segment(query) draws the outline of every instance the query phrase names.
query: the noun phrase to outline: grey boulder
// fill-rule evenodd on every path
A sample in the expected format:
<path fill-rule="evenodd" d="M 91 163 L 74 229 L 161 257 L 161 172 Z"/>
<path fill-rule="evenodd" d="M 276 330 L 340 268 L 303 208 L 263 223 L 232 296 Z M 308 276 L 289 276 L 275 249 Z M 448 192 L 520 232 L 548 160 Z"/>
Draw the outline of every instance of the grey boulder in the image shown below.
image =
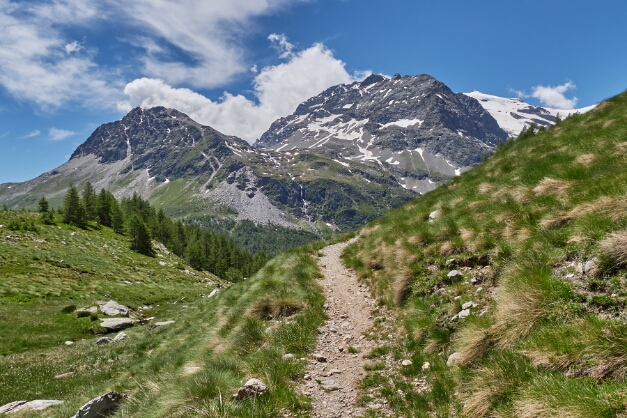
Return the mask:
<path fill-rule="evenodd" d="M 119 406 L 124 397 L 119 392 L 112 391 L 91 400 L 81 407 L 77 413 L 71 418 L 101 418 L 113 413 Z"/>
<path fill-rule="evenodd" d="M 100 337 L 96 342 L 97 345 L 104 345 L 109 344 L 114 342 L 114 340 L 108 337 Z"/>
<path fill-rule="evenodd" d="M 102 320 L 100 326 L 104 328 L 109 332 L 119 331 L 133 326 L 138 320 L 127 318 L 107 318 Z"/>
<path fill-rule="evenodd" d="M 105 303 L 99 302 L 100 309 L 105 315 L 112 316 L 119 316 L 128 317 L 132 309 L 126 306 L 122 305 L 115 301 L 111 300 Z"/>
<path fill-rule="evenodd" d="M 13 402 L 0 406 L 0 414 L 7 414 L 14 413 L 22 411 L 38 411 L 43 410 L 51 406 L 56 405 L 63 403 L 63 401 L 57 400 L 34 400 L 32 401 L 19 401 Z"/>
<path fill-rule="evenodd" d="M 259 396 L 265 393 L 267 388 L 265 384 L 260 380 L 255 378 L 251 378 L 241 387 L 239 388 L 237 393 L 233 395 L 236 399 L 240 400 L 248 398 L 254 396 Z"/>

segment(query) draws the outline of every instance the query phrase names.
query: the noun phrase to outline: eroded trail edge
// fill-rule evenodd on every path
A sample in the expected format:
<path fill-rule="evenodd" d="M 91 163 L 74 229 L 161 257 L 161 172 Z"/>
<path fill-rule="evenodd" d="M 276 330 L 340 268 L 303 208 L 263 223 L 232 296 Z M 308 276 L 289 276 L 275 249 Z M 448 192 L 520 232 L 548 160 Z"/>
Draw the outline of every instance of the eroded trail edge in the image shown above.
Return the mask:
<path fill-rule="evenodd" d="M 324 278 L 320 280 L 326 299 L 325 309 L 329 319 L 318 330 L 319 335 L 314 356 L 308 363 L 303 391 L 312 397 L 312 416 L 321 418 L 342 417 L 359 417 L 365 414 L 366 408 L 357 406 L 358 390 L 358 382 L 365 374 L 363 365 L 368 361 L 362 357 L 376 346 L 374 342 L 364 337 L 364 332 L 373 327 L 373 318 L 371 312 L 376 306 L 376 301 L 372 299 L 366 286 L 359 283 L 354 272 L 344 267 L 340 258 L 342 251 L 351 242 L 346 242 L 326 247 L 320 252 L 324 255 L 317 260 Z"/>

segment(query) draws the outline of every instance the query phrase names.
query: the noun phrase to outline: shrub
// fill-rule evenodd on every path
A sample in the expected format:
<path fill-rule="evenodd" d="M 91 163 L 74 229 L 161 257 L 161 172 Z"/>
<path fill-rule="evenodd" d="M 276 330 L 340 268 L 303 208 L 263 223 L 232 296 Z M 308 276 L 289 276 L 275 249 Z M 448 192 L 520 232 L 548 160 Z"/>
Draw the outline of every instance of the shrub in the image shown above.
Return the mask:
<path fill-rule="evenodd" d="M 76 309 L 76 305 L 69 305 L 63 308 L 62 308 L 61 312 L 65 314 L 73 313 Z"/>

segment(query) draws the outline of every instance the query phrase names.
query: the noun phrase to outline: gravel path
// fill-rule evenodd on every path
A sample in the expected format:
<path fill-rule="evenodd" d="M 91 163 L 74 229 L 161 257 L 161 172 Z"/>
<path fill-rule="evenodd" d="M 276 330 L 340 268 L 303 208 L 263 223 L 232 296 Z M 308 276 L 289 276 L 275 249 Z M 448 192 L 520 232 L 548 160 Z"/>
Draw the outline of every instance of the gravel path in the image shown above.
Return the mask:
<path fill-rule="evenodd" d="M 314 356 L 309 362 L 302 391 L 312 397 L 312 417 L 321 418 L 344 417 L 362 417 L 367 409 L 356 406 L 358 391 L 357 383 L 365 374 L 363 366 L 368 362 L 362 357 L 376 347 L 376 343 L 363 337 L 363 333 L 373 327 L 372 309 L 376 308 L 376 301 L 371 299 L 369 291 L 365 285 L 359 284 L 355 273 L 342 265 L 340 258 L 342 251 L 350 243 L 340 243 L 322 249 L 323 256 L 317 261 L 325 278 L 320 281 L 326 298 L 325 310 L 329 318 L 318 331 L 319 335 Z"/>

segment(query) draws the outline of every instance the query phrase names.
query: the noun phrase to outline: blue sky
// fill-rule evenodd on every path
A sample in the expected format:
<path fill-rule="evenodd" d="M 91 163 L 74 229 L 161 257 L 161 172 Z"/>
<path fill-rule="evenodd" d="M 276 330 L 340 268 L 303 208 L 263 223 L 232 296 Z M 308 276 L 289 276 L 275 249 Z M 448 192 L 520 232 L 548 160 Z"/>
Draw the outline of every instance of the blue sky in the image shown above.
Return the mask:
<path fill-rule="evenodd" d="M 627 44 L 624 40 L 624 19 L 627 15 L 627 2 L 615 0 L 593 2 L 573 0 L 536 1 L 448 0 L 437 1 L 403 0 L 374 1 L 360 0 L 130 0 L 42 0 L 20 1 L 0 0 L 0 121 L 0 182 L 28 180 L 63 163 L 98 125 L 120 119 L 131 107 L 161 105 L 174 107 L 219 130 L 253 141 L 277 118 L 292 113 L 298 103 L 332 85 L 357 80 L 372 72 L 388 75 L 429 73 L 459 93 L 476 89 L 489 94 L 511 97 L 519 95 L 532 104 L 556 107 L 585 107 L 626 90 Z"/>

